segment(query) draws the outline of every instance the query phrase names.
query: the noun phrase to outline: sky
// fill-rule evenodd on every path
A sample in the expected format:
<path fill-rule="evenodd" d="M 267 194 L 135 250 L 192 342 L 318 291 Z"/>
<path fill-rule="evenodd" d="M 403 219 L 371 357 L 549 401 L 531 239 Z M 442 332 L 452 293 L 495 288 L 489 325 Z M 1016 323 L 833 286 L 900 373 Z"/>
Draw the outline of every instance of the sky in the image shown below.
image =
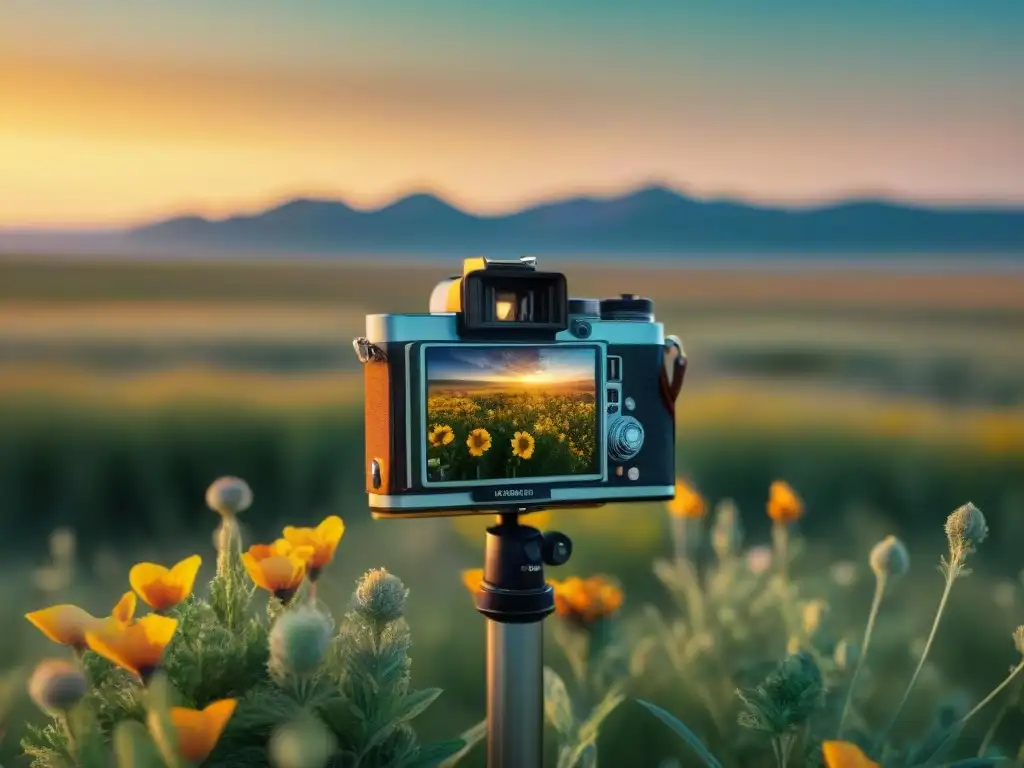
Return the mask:
<path fill-rule="evenodd" d="M 554 349 L 524 350 L 518 355 L 503 349 L 480 350 L 469 347 L 433 347 L 426 350 L 427 377 L 432 380 L 459 380 L 469 382 L 490 382 L 514 380 L 523 380 L 534 383 L 552 382 L 593 381 L 595 377 L 595 352 L 593 348 L 579 349 L 562 348 Z"/>
<path fill-rule="evenodd" d="M 1024 202 L 1024 2 L 1020 0 L 557 0 L 174 0 L 3 0 L 0 4 L 0 226 L 45 227 L 126 225 L 185 212 L 215 216 L 255 211 L 294 196 L 332 197 L 363 208 L 378 207 L 409 191 L 431 191 L 468 210 L 493 214 L 547 198 L 578 193 L 613 194 L 656 182 L 702 197 L 740 197 L 763 203 L 800 204 L 849 196 L 882 195 L 926 202 Z"/>

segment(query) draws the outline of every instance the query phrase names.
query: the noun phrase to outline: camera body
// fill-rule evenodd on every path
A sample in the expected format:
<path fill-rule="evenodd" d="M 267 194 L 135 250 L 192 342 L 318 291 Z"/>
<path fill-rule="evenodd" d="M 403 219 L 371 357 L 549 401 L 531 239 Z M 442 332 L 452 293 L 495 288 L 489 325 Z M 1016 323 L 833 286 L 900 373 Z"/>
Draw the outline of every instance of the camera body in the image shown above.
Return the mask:
<path fill-rule="evenodd" d="M 675 404 L 687 363 L 679 342 L 654 321 L 652 300 L 628 294 L 602 301 L 568 298 L 564 274 L 538 271 L 532 257 L 516 261 L 465 260 L 463 274 L 438 283 L 431 297 L 430 314 L 379 314 L 366 317 L 366 335 L 353 343 L 364 366 L 366 488 L 373 517 L 425 517 L 600 505 L 609 502 L 668 500 L 675 496 Z"/>

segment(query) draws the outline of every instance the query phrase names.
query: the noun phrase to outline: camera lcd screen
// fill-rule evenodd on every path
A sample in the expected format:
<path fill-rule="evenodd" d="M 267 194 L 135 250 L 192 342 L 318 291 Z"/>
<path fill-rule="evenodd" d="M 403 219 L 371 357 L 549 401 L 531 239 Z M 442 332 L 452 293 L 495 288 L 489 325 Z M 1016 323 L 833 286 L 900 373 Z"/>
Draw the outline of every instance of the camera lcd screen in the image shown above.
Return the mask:
<path fill-rule="evenodd" d="M 602 411 L 598 407 L 600 348 L 592 345 L 541 346 L 457 345 L 424 345 L 423 364 L 425 386 L 424 411 L 425 485 L 473 485 L 597 478 L 601 476 L 599 431 Z"/>

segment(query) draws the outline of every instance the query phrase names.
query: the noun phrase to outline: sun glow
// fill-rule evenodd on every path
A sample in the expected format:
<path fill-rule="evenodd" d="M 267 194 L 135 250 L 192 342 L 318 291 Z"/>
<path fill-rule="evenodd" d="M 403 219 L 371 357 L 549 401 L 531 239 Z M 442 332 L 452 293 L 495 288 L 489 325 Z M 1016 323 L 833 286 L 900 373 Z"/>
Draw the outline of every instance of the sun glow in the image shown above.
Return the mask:
<path fill-rule="evenodd" d="M 532 373 L 524 374 L 518 377 L 518 382 L 525 384 L 540 384 L 556 382 L 561 380 L 561 377 L 548 371 L 541 371 Z"/>

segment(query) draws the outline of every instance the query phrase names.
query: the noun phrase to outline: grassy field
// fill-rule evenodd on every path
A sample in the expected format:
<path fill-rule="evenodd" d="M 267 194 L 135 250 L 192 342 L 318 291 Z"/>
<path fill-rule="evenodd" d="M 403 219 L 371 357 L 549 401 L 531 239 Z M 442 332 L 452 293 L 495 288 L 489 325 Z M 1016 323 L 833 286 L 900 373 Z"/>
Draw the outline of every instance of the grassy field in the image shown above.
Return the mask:
<path fill-rule="evenodd" d="M 344 605 L 355 578 L 369 567 L 387 566 L 413 586 L 409 607 L 416 681 L 447 689 L 422 725 L 431 736 L 449 736 L 483 715 L 483 627 L 459 582 L 459 570 L 480 565 L 484 520 L 370 523 L 362 490 L 361 380 L 350 343 L 368 311 L 422 311 L 438 271 L 299 262 L 142 264 L 0 260 L 0 489 L 7 541 L 0 654 L 7 666 L 29 662 L 51 649 L 19 615 L 47 603 L 73 601 L 103 613 L 126 588 L 125 570 L 136 560 L 168 562 L 195 551 L 208 552 L 215 520 L 201 502 L 208 482 L 224 473 L 247 477 L 258 501 L 243 520 L 249 540 L 267 540 L 285 523 L 311 524 L 333 512 L 346 520 L 347 534 L 325 590 L 326 601 Z M 894 532 L 910 544 L 915 560 L 878 662 L 892 673 L 874 692 L 883 704 L 910 673 L 912 641 L 926 633 L 942 582 L 934 567 L 945 548 L 942 521 L 952 509 L 970 499 L 986 513 L 992 532 L 971 578 L 958 587 L 932 659 L 938 672 L 931 691 L 975 700 L 987 691 L 1012 660 L 1009 631 L 1024 620 L 1020 545 L 1024 538 L 1024 276 L 666 269 L 575 269 L 567 267 L 571 294 L 603 296 L 631 290 L 655 297 L 660 320 L 683 340 L 691 360 L 678 418 L 679 469 L 712 501 L 732 497 L 740 508 L 750 545 L 771 540 L 764 511 L 768 485 L 779 477 L 791 482 L 807 503 L 800 529 L 810 543 L 798 568 L 807 589 L 833 598 L 839 630 L 856 639 L 872 596 L 866 553 L 882 536 Z M 564 574 L 610 573 L 625 587 L 624 623 L 638 621 L 647 602 L 668 610 L 672 602 L 652 571 L 652 561 L 671 551 L 670 529 L 659 505 L 559 513 L 554 522 L 576 540 L 576 554 Z M 599 745 L 602 765 L 649 765 L 680 752 L 658 722 L 627 702 L 605 723 Z M 678 712 L 694 710 L 681 680 L 675 687 L 656 671 L 634 682 L 635 692 Z M 47 566 L 49 533 L 61 527 L 75 531 L 76 569 L 59 573 Z M 858 563 L 857 578 L 839 590 L 831 574 L 843 560 Z M 17 727 L 9 727 L 0 762 L 13 765 Z M 552 639 L 552 663 L 565 668 Z M 785 649 L 785 632 L 771 641 Z"/>

